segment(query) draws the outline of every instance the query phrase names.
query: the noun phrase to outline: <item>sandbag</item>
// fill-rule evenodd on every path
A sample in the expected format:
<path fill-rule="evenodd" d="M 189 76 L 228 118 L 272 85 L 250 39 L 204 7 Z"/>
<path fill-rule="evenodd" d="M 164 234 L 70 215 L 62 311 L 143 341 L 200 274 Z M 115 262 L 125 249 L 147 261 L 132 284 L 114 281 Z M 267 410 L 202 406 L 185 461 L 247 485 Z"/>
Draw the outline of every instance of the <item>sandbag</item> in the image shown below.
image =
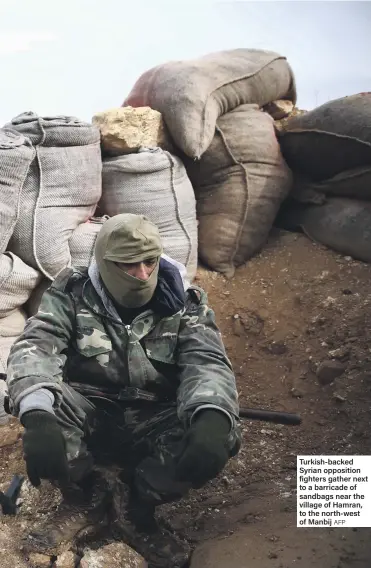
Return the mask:
<path fill-rule="evenodd" d="M 209 146 L 213 138 L 218 117 L 245 103 L 255 103 L 261 106 L 279 99 L 288 99 L 296 103 L 296 89 L 293 73 L 285 57 L 274 52 L 254 49 L 236 49 L 209 54 L 194 60 L 169 62 L 150 69 L 141 76 L 124 102 L 123 106 L 129 105 L 135 107 L 148 106 L 162 113 L 166 124 L 175 142 L 184 153 L 192 158 L 199 158 Z"/>
<path fill-rule="evenodd" d="M 371 263 L 371 202 L 337 197 L 329 197 L 323 205 L 305 205 L 291 201 L 285 205 L 278 218 L 278 226 L 290 230 L 301 230 L 311 239 L 343 254 L 368 263 Z"/>
<path fill-rule="evenodd" d="M 93 257 L 96 238 L 103 224 L 108 218 L 108 216 L 105 217 L 97 218 L 92 218 L 88 221 L 79 225 L 74 231 L 69 242 L 72 266 L 78 267 L 76 266 L 88 267 Z"/>
<path fill-rule="evenodd" d="M 34 156 L 34 151 L 30 141 L 20 134 L 15 131 L 0 129 L 0 254 L 5 252 L 19 215 L 20 205 L 20 194 L 29 168 Z"/>
<path fill-rule="evenodd" d="M 5 411 L 4 406 L 4 399 L 7 393 L 7 388 L 5 379 L 5 375 L 1 376 L 0 377 L 0 426 L 4 425 L 9 421 L 10 417 Z M 3 365 L 1 361 L 1 354 L 0 357 L 0 373 L 5 373 Z M 1 344 L 0 346 L 0 354 L 1 352 Z"/>
<path fill-rule="evenodd" d="M 12 337 L 20 335 L 23 332 L 27 319 L 26 313 L 20 309 L 16 309 L 8 315 L 6 317 L 0 318 L 0 338 L 5 337 Z"/>
<path fill-rule="evenodd" d="M 17 337 L 0 337 L 0 373 L 5 374 L 6 374 L 7 362 L 8 357 L 10 352 L 10 350 L 15 341 L 16 341 Z"/>
<path fill-rule="evenodd" d="M 41 280 L 42 276 L 37 270 L 27 265 L 18 257 L 14 253 L 6 252 L 0 256 L 0 318 L 7 316 L 17 308 L 21 307 L 29 298 L 33 290 Z"/>
<path fill-rule="evenodd" d="M 16 340 L 18 336 L 6 336 L 4 337 L 0 335 L 0 426 L 6 424 L 11 417 L 5 412 L 4 405 L 4 399 L 7 394 L 6 376 L 7 362 L 11 347 Z"/>
<path fill-rule="evenodd" d="M 197 227 L 195 198 L 192 186 L 182 162 L 179 158 L 159 148 L 152 149 L 142 148 L 139 153 L 105 159 L 103 163 L 103 185 L 102 198 L 98 208 L 102 213 L 111 216 L 121 213 L 144 214 L 154 223 L 158 226 L 163 243 L 165 253 L 186 266 L 189 280 L 193 280 L 197 267 Z"/>
<path fill-rule="evenodd" d="M 289 119 L 283 126 L 279 134 L 279 140 L 283 154 L 288 164 L 293 170 L 298 171 L 315 181 L 321 181 L 332 177 L 348 169 L 352 169 L 371 165 L 371 93 L 364 93 L 331 101 L 311 111 Z"/>
<path fill-rule="evenodd" d="M 9 243 L 9 250 L 18 255 L 24 262 L 37 269 L 51 280 L 64 268 L 70 265 L 71 261 L 69 246 L 69 238 L 78 225 L 88 220 L 94 212 L 101 195 L 101 158 L 99 129 L 91 124 L 82 122 L 73 117 L 59 116 L 42 118 L 33 113 L 24 113 L 13 119 L 10 126 L 31 139 L 36 152 L 21 193 L 22 210 Z"/>
<path fill-rule="evenodd" d="M 210 146 L 199 162 L 185 161 L 195 191 L 197 203 L 197 215 L 199 222 L 199 256 L 207 266 L 232 278 L 236 267 L 244 263 L 260 249 L 266 241 L 279 207 L 290 191 L 292 180 L 292 175 L 283 158 L 275 135 L 273 120 L 269 115 L 260 111 L 256 105 L 242 105 L 218 119 L 216 133 Z"/>
<path fill-rule="evenodd" d="M 371 200 L 371 164 L 370 166 L 344 171 L 333 177 L 319 182 L 315 182 L 299 176 L 295 177 L 294 185 L 291 196 L 295 199 L 302 202 L 317 202 L 318 195 L 339 196 L 350 197 L 363 200 Z"/>

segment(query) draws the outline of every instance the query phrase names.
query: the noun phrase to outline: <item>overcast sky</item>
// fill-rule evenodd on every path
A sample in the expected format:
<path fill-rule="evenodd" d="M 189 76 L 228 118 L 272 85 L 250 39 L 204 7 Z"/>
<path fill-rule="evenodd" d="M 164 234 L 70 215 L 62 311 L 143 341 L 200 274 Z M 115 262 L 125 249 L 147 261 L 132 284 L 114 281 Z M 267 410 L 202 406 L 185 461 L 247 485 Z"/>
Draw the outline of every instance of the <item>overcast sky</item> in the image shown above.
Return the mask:
<path fill-rule="evenodd" d="M 331 99 L 363 91 L 371 91 L 371 2 L 217 2 L 209 0 L 188 1 L 123 0 L 0 0 L 0 62 L 1 84 L 0 126 L 24 110 L 32 110 L 40 114 L 70 114 L 89 121 L 95 112 L 120 105 L 141 73 L 153 66 L 170 60 L 194 58 L 215 51 L 242 47 L 274 50 L 287 57 L 296 74 L 300 108 L 309 109 Z"/>

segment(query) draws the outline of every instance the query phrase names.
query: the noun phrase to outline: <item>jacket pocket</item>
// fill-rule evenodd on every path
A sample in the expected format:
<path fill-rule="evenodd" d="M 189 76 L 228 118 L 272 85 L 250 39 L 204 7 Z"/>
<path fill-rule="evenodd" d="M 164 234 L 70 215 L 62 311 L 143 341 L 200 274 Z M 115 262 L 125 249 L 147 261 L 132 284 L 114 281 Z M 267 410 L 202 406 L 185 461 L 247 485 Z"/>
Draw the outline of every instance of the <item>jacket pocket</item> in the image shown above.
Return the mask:
<path fill-rule="evenodd" d="M 148 337 L 144 339 L 144 348 L 148 359 L 160 362 L 174 365 L 176 361 L 177 335 L 169 333 L 167 336 Z"/>
<path fill-rule="evenodd" d="M 112 344 L 103 327 L 102 329 L 96 328 L 79 326 L 77 329 L 76 338 L 76 347 L 79 354 L 84 357 L 96 357 L 100 355 L 107 354 L 112 351 Z"/>

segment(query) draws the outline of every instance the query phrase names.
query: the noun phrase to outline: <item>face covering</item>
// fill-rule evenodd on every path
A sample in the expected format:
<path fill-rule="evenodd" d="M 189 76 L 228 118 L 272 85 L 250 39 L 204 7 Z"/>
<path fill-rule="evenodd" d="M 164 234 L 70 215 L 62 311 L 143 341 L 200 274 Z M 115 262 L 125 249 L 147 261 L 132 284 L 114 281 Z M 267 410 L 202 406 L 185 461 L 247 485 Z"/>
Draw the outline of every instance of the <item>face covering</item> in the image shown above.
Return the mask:
<path fill-rule="evenodd" d="M 97 237 L 95 247 L 95 257 L 100 275 L 104 284 L 112 298 L 120 305 L 126 308 L 136 308 L 141 307 L 148 303 L 152 297 L 157 285 L 159 265 L 159 260 L 163 250 L 160 235 L 157 227 L 153 224 L 143 215 L 127 214 L 120 214 L 111 218 L 104 223 Z M 157 258 L 157 263 L 148 280 L 142 280 L 128 274 L 114 263 L 134 263 L 141 262 L 150 258 Z"/>

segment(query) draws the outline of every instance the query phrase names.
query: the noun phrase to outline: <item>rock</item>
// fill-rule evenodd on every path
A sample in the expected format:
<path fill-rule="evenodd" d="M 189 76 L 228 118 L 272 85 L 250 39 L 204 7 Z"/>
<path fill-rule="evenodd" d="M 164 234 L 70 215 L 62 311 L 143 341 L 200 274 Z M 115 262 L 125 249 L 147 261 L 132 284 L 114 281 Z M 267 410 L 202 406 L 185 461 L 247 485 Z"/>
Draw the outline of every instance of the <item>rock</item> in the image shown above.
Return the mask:
<path fill-rule="evenodd" d="M 334 361 L 328 360 L 330 361 L 325 361 L 320 364 L 317 370 L 317 377 L 320 384 L 325 385 L 332 383 L 337 377 L 344 373 L 345 369 L 346 369 L 345 365 L 338 361 Z"/>
<path fill-rule="evenodd" d="M 94 124 L 100 128 L 101 134 L 101 141 L 103 149 L 109 154 L 114 156 L 136 152 L 141 146 L 150 147 L 160 147 L 165 150 L 172 150 L 171 142 L 161 115 L 158 111 L 153 110 L 149 107 L 141 107 L 135 108 L 129 106 L 125 107 L 112 109 L 96 114 L 92 120 Z"/>
<path fill-rule="evenodd" d="M 23 429 L 23 428 L 18 420 L 14 418 L 10 418 L 10 420 L 4 425 L 0 425 L 0 448 L 6 446 L 12 445 L 16 443 L 20 439 Z"/>
<path fill-rule="evenodd" d="M 34 568 L 50 568 L 51 564 L 51 557 L 43 554 L 35 553 L 31 553 L 29 556 L 28 560 L 30 565 Z"/>
<path fill-rule="evenodd" d="M 264 107 L 264 111 L 268 113 L 275 120 L 280 120 L 288 116 L 293 110 L 294 106 L 292 102 L 288 100 L 278 100 L 268 104 Z"/>
<path fill-rule="evenodd" d="M 239 336 L 241 336 L 245 334 L 245 330 L 240 318 L 238 316 L 237 319 L 234 315 L 232 326 L 234 335 Z"/>
<path fill-rule="evenodd" d="M 350 353 L 350 348 L 347 346 L 342 346 L 340 347 L 332 350 L 328 353 L 331 357 L 335 359 L 344 360 L 349 359 Z"/>
<path fill-rule="evenodd" d="M 59 556 L 58 557 L 55 563 L 55 568 L 75 568 L 75 567 L 77 563 L 77 558 L 75 554 L 71 551 L 65 551 Z"/>
<path fill-rule="evenodd" d="M 120 542 L 107 545 L 97 550 L 86 550 L 83 557 L 80 562 L 80 568 L 145 568 L 148 566 L 146 561 L 137 553 L 131 548 L 123 543 Z"/>

